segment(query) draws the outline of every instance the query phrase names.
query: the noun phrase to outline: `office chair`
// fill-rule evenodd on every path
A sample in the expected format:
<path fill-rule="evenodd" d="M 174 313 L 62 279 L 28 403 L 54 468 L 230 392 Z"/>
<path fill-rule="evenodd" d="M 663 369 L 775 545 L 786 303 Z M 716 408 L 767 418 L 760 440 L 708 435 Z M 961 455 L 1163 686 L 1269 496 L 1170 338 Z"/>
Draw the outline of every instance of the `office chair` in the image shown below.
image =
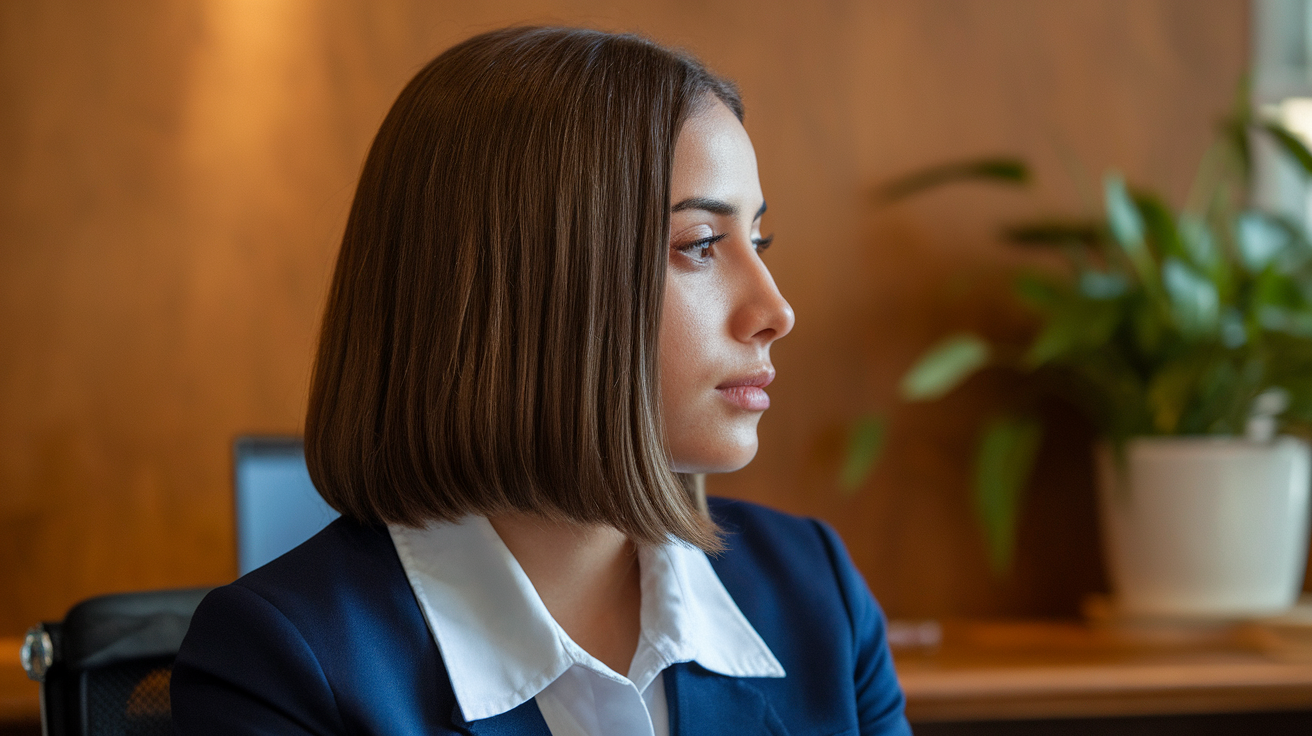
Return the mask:
<path fill-rule="evenodd" d="M 40 624 L 29 631 L 22 650 L 22 663 L 30 678 L 41 682 L 41 715 L 43 736 L 169 736 L 173 734 L 169 693 L 172 664 L 195 609 L 209 589 L 184 589 L 114 594 L 88 599 L 71 608 L 62 622 Z"/>

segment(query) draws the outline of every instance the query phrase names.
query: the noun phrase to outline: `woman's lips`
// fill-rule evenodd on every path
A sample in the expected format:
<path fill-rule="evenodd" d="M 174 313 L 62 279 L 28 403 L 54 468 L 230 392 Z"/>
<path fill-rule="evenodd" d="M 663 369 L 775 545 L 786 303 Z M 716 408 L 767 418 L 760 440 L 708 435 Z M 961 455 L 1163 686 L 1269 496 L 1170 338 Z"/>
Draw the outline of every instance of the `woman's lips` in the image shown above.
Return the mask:
<path fill-rule="evenodd" d="M 770 399 L 764 389 L 774 378 L 774 370 L 766 370 L 753 375 L 725 382 L 717 386 L 717 391 L 730 403 L 746 411 L 757 412 L 767 410 L 770 405 Z"/>
<path fill-rule="evenodd" d="M 768 394 L 761 388 L 754 386 L 735 386 L 716 389 L 732 404 L 747 411 L 763 411 L 769 408 L 770 402 Z"/>

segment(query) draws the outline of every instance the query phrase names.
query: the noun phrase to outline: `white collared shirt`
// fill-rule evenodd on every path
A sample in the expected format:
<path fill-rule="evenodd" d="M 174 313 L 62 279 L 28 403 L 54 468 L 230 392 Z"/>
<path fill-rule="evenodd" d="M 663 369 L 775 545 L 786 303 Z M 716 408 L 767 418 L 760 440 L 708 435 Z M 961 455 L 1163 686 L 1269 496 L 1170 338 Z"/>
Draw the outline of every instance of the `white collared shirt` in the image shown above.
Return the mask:
<path fill-rule="evenodd" d="M 497 716 L 534 698 L 553 736 L 668 736 L 668 711 L 661 672 L 674 663 L 693 661 L 719 674 L 737 677 L 784 677 L 783 668 L 732 600 L 703 552 L 678 543 L 640 550 L 641 636 L 628 672 L 620 675 L 578 646 L 553 619 L 521 567 L 486 518 L 470 516 L 458 523 L 433 523 L 420 530 L 394 525 L 389 529 L 403 567 L 445 663 L 456 700 L 467 722 Z"/>

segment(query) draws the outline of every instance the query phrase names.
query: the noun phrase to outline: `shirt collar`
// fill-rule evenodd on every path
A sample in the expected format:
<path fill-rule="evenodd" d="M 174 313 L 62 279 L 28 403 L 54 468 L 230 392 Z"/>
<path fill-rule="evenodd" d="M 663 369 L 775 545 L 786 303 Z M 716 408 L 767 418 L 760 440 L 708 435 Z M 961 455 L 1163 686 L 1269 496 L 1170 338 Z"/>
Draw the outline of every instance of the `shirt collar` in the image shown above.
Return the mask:
<path fill-rule="evenodd" d="M 470 516 L 457 523 L 435 522 L 419 529 L 393 525 L 389 529 L 403 567 L 441 654 L 456 698 L 466 720 L 473 721 L 505 713 L 541 692 L 572 666 L 581 665 L 609 679 L 624 679 L 576 645 L 549 614 L 525 573 L 486 518 Z M 785 671 L 733 601 L 703 552 L 673 541 L 665 545 L 640 550 L 642 635 L 628 678 L 642 691 L 671 663 L 694 661 L 712 672 L 735 677 L 783 677 Z"/>

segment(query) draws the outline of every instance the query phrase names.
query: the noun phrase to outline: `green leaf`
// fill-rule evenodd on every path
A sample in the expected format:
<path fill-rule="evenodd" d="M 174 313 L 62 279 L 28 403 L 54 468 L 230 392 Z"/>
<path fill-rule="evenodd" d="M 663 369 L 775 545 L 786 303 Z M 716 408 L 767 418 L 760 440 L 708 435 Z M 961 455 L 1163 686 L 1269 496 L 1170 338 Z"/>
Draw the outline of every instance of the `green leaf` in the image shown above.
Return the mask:
<path fill-rule="evenodd" d="M 1030 175 L 1028 168 L 1022 160 L 1009 157 L 1001 157 L 947 163 L 918 171 L 898 178 L 880 187 L 878 191 L 879 197 L 886 201 L 894 201 L 922 191 L 955 182 L 979 180 L 1016 185 L 1027 183 Z"/>
<path fill-rule="evenodd" d="M 1177 227 L 1186 261 L 1209 278 L 1215 288 L 1220 301 L 1227 302 L 1231 297 L 1234 284 L 1234 279 L 1226 259 L 1222 257 L 1221 250 L 1211 229 L 1203 218 L 1190 214 L 1183 214 L 1178 218 Z"/>
<path fill-rule="evenodd" d="M 1231 115 L 1221 122 L 1219 130 L 1220 137 L 1229 147 L 1234 158 L 1234 162 L 1238 169 L 1237 175 L 1247 183 L 1251 171 L 1252 163 L 1251 143 L 1249 134 L 1252 121 L 1252 110 L 1248 99 L 1243 99 L 1246 95 L 1247 83 L 1241 83 Z"/>
<path fill-rule="evenodd" d="M 1015 243 L 1023 245 L 1045 246 L 1069 244 L 1074 243 L 1092 247 L 1106 240 L 1107 234 L 1101 223 L 1082 220 L 1043 220 L 1034 222 L 1020 223 L 1007 226 L 1003 231 L 1006 238 Z"/>
<path fill-rule="evenodd" d="M 982 338 L 970 333 L 960 333 L 945 338 L 924 354 L 903 378 L 900 387 L 902 397 L 909 401 L 934 400 L 946 394 L 987 363 L 990 356 L 990 348 Z"/>
<path fill-rule="evenodd" d="M 1240 275 L 1233 265 L 1233 259 L 1227 256 L 1227 252 L 1233 253 L 1238 248 L 1233 244 L 1233 238 L 1224 238 L 1218 235 L 1215 229 L 1204 219 L 1190 215 L 1181 215 L 1178 225 L 1188 262 L 1212 282 L 1222 304 L 1233 304 Z"/>
<path fill-rule="evenodd" d="M 1106 215 L 1109 227 L 1114 239 L 1120 246 L 1143 284 L 1149 288 L 1157 282 L 1157 272 L 1156 265 L 1145 243 L 1145 225 L 1141 212 L 1128 191 L 1123 180 L 1119 175 L 1112 173 L 1105 178 L 1104 187 Z"/>
<path fill-rule="evenodd" d="M 1183 333 L 1194 336 L 1214 333 L 1219 325 L 1220 309 L 1219 296 L 1213 283 L 1196 272 L 1182 261 L 1174 257 L 1168 257 L 1163 265 L 1163 281 L 1172 303 L 1172 311 L 1177 324 Z"/>
<path fill-rule="evenodd" d="M 1258 273 L 1283 253 L 1291 243 L 1291 234 L 1281 223 L 1261 212 L 1247 211 L 1238 218 L 1236 224 L 1236 235 L 1242 262 L 1251 273 Z"/>
<path fill-rule="evenodd" d="M 1277 307 L 1283 309 L 1299 309 L 1306 306 L 1305 296 L 1298 283 L 1287 275 L 1273 269 L 1266 269 L 1254 279 L 1251 287 L 1250 300 L 1251 307 L 1256 311 L 1259 318 L 1268 307 Z"/>
<path fill-rule="evenodd" d="M 1104 185 L 1105 206 L 1109 228 L 1117 242 L 1124 247 L 1142 247 L 1145 234 L 1145 227 L 1139 211 L 1128 191 L 1123 179 L 1117 174 L 1111 173 L 1105 178 Z"/>
<path fill-rule="evenodd" d="M 1096 271 L 1085 271 L 1079 275 L 1079 290 L 1082 295 L 1090 299 L 1099 300 L 1107 300 L 1119 298 L 1128 291 L 1129 284 L 1126 278 L 1121 274 Z"/>
<path fill-rule="evenodd" d="M 1081 298 L 1068 300 L 1049 311 L 1044 325 L 1026 352 L 1025 363 L 1031 368 L 1037 368 L 1047 363 L 1065 358 L 1078 359 L 1077 355 L 1103 346 L 1110 338 L 1121 318 L 1121 307 L 1116 301 Z"/>
<path fill-rule="evenodd" d="M 1014 283 L 1015 292 L 1021 299 L 1036 309 L 1045 312 L 1051 310 L 1063 302 L 1065 298 L 1063 285 L 1054 284 L 1052 280 L 1033 273 L 1022 273 Z"/>
<path fill-rule="evenodd" d="M 1148 355 L 1155 355 L 1162 346 L 1165 326 L 1158 310 L 1149 308 L 1148 304 L 1141 301 L 1138 306 L 1129 312 L 1130 325 L 1135 338 L 1136 347 L 1141 354 Z"/>
<path fill-rule="evenodd" d="M 1290 310 L 1268 305 L 1261 308 L 1258 314 L 1259 324 L 1265 329 L 1282 332 L 1292 336 L 1307 339 L 1312 338 L 1312 311 L 1306 310 Z"/>
<path fill-rule="evenodd" d="M 1246 407 L 1248 393 L 1244 374 L 1233 365 L 1225 354 L 1209 351 L 1194 356 L 1184 365 L 1171 365 L 1168 369 L 1182 371 L 1187 377 L 1192 373 L 1193 379 L 1184 387 L 1187 392 L 1180 400 L 1179 417 L 1171 432 L 1177 434 L 1237 433 L 1243 431 L 1247 416 L 1240 417 L 1238 424 L 1232 418 L 1236 408 Z"/>
<path fill-rule="evenodd" d="M 1186 256 L 1186 252 L 1176 225 L 1176 217 L 1167 205 L 1156 195 L 1146 192 L 1134 192 L 1133 201 L 1143 221 L 1147 241 L 1155 245 L 1155 252 L 1162 255 Z"/>
<path fill-rule="evenodd" d="M 1220 330 L 1222 345 L 1227 348 L 1232 349 L 1239 348 L 1248 342 L 1248 331 L 1241 312 L 1233 307 L 1227 307 L 1221 314 Z"/>
<path fill-rule="evenodd" d="M 1298 165 L 1304 175 L 1312 175 L 1312 154 L 1299 137 L 1277 122 L 1266 122 L 1260 127 L 1271 136 L 1281 150 Z"/>
<path fill-rule="evenodd" d="M 1025 354 L 1025 363 L 1032 368 L 1036 368 L 1071 351 L 1079 340 L 1082 326 L 1077 319 L 1072 319 L 1068 312 L 1048 322 L 1037 336 Z"/>
<path fill-rule="evenodd" d="M 1312 252 L 1312 242 L 1309 242 L 1309 235 L 1301 219 L 1287 214 L 1262 212 L 1270 221 L 1285 232 L 1289 242 L 1289 251 L 1286 255 L 1297 256 L 1299 260 L 1305 260 Z"/>
<path fill-rule="evenodd" d="M 1180 217 L 1177 226 L 1185 254 L 1191 263 L 1205 272 L 1209 272 L 1219 264 L 1220 258 L 1214 239 L 1205 222 L 1200 217 L 1186 214 Z"/>
<path fill-rule="evenodd" d="M 1200 377 L 1210 364 L 1200 356 L 1187 356 L 1179 360 L 1169 363 L 1158 369 L 1151 381 L 1147 397 L 1153 417 L 1154 430 L 1161 434 L 1172 434 L 1177 433 L 1181 416 L 1185 411 L 1190 398 L 1197 388 Z"/>
<path fill-rule="evenodd" d="M 845 462 L 840 474 L 840 487 L 845 496 L 851 496 L 859 489 L 877 463 L 882 453 L 886 434 L 887 422 L 886 417 L 879 415 L 866 415 L 855 421 L 850 430 Z"/>
<path fill-rule="evenodd" d="M 998 575 L 1004 573 L 1010 568 L 1014 555 L 1017 528 L 1023 494 L 1031 475 L 1041 438 L 1041 425 L 1034 417 L 1001 417 L 988 422 L 982 433 L 976 459 L 975 494 L 975 510 L 986 539 L 991 570 Z"/>

